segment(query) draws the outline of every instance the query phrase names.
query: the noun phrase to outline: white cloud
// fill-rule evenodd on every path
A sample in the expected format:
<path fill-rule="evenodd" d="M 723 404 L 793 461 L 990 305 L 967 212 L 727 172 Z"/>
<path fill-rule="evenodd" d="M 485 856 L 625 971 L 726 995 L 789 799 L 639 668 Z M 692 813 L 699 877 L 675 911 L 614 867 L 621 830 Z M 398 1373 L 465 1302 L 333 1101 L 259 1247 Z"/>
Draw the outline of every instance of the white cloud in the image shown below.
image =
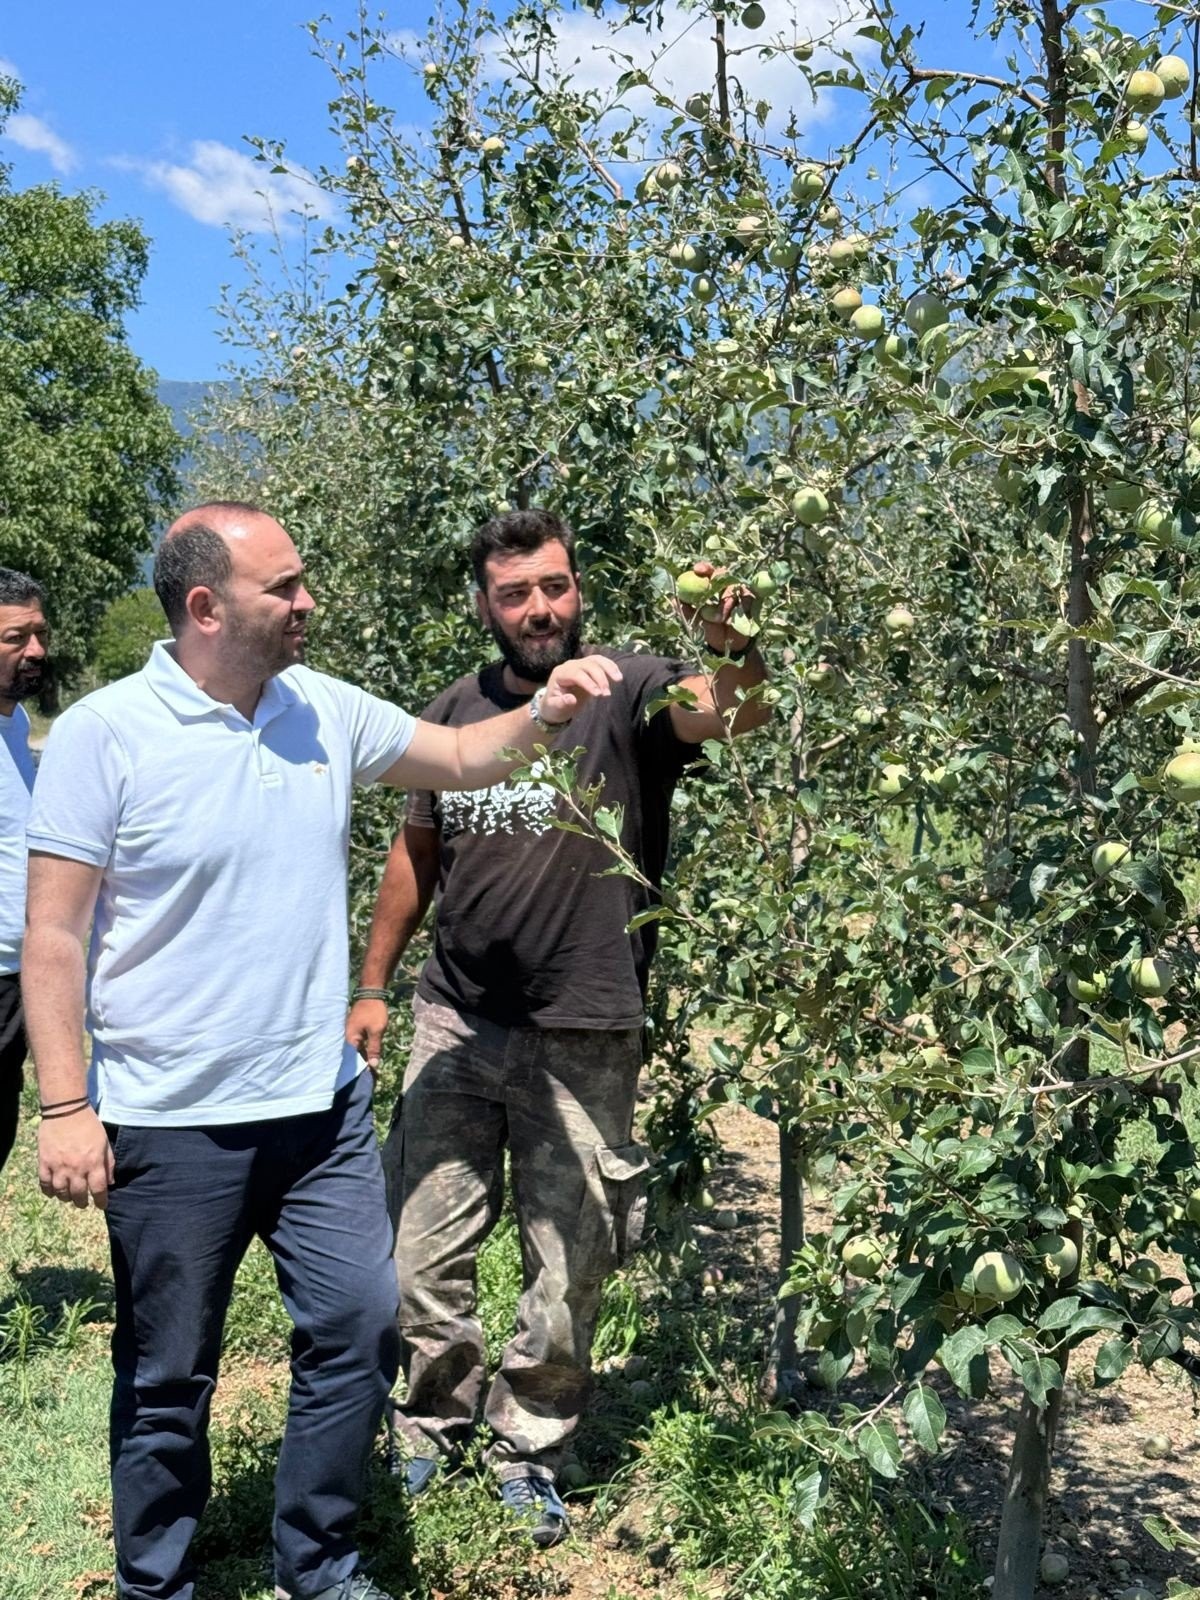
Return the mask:
<path fill-rule="evenodd" d="M 0 57 L 0 77 L 15 79 L 21 81 L 21 75 L 15 64 L 6 58 Z"/>
<path fill-rule="evenodd" d="M 232 227 L 249 232 L 295 232 L 299 215 L 321 220 L 333 216 L 335 208 L 332 198 L 321 190 L 310 173 L 295 166 L 285 173 L 272 173 L 267 165 L 212 139 L 193 142 L 188 162 L 118 160 L 113 164 L 140 172 L 147 183 L 165 193 L 179 207 L 197 221 L 208 225 Z"/>
<path fill-rule="evenodd" d="M 18 112 L 10 116 L 3 129 L 3 136 L 22 149 L 44 155 L 57 173 L 68 174 L 79 164 L 76 152 L 42 120 L 30 114 Z"/>
<path fill-rule="evenodd" d="M 646 72 L 678 101 L 697 91 L 712 91 L 716 76 L 711 16 L 705 7 L 686 11 L 678 0 L 666 0 L 661 31 L 633 25 L 619 28 L 614 25 L 629 12 L 609 7 L 601 17 L 580 12 L 562 17 L 556 30 L 555 58 L 559 69 L 570 74 L 576 90 L 596 90 L 608 101 L 621 74 L 633 68 Z M 849 43 L 864 17 L 857 0 L 766 0 L 767 20 L 760 30 L 745 29 L 736 10 L 730 15 L 726 32 L 729 74 L 740 82 L 747 101 L 767 100 L 773 108 L 767 129 L 777 135 L 794 107 L 800 127 L 810 126 L 832 112 L 830 97 L 819 94 L 815 105 L 806 80 L 790 56 L 778 53 L 764 60 L 761 48 L 771 43 L 815 42 L 813 65 L 830 65 L 833 59 L 824 45 Z M 671 114 L 656 110 L 650 90 L 630 90 L 622 99 L 632 109 L 658 123 Z M 876 51 L 858 40 L 856 51 Z"/>

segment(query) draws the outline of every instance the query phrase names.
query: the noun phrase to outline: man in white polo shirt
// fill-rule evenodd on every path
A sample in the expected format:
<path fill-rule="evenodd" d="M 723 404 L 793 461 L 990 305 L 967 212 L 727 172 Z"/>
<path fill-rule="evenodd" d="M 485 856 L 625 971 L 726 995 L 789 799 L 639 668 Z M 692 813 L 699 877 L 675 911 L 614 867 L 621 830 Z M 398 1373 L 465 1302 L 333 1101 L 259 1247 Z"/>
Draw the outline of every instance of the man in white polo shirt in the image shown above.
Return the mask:
<path fill-rule="evenodd" d="M 510 748 L 527 752 L 620 674 L 595 656 L 559 667 L 536 705 L 463 730 L 432 726 L 350 685 L 303 668 L 305 626 L 313 608 L 295 546 L 280 525 L 255 507 L 222 501 L 189 511 L 169 530 L 156 559 L 155 583 L 175 640 L 156 645 L 145 670 L 84 698 L 58 719 L 45 752 L 29 824 L 29 913 L 24 966 L 26 1015 L 42 1099 L 39 1175 L 45 1194 L 106 1208 L 116 1293 L 111 1451 L 118 1594 L 125 1600 L 192 1600 L 190 1541 L 211 1486 L 206 1429 L 226 1309 L 238 1263 L 256 1233 L 270 1248 L 294 1330 L 290 1408 L 276 1476 L 275 1558 L 278 1593 L 294 1600 L 389 1600 L 360 1569 L 353 1536 L 367 1458 L 397 1366 L 397 1294 L 379 1156 L 370 1115 L 371 1079 L 342 1035 L 348 971 L 346 876 L 351 791 L 356 782 L 427 788 L 486 788 L 511 771 Z M 87 1025 L 93 1040 L 90 1073 L 83 1064 L 84 939 L 91 922 Z"/>
<path fill-rule="evenodd" d="M 0 567 L 0 1170 L 7 1160 L 16 1138 L 26 1050 L 19 977 L 25 918 L 26 880 L 26 825 L 35 770 L 29 743 L 30 722 L 21 701 L 36 693 L 42 682 L 46 655 L 46 627 L 43 590 L 29 575 Z"/>

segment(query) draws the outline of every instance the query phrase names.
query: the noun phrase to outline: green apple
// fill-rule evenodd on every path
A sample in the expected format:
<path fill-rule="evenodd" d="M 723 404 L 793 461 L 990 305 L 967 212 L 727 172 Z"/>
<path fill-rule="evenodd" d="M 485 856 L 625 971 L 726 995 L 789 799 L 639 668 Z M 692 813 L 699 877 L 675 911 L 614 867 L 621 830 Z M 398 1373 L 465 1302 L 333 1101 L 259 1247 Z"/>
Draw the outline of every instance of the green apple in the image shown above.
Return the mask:
<path fill-rule="evenodd" d="M 768 598 L 776 592 L 778 586 L 772 574 L 768 570 L 764 569 L 755 573 L 748 581 L 747 586 L 755 597 L 760 600 Z"/>
<path fill-rule="evenodd" d="M 1165 789 L 1172 798 L 1187 803 L 1200 802 L 1200 753 L 1186 752 L 1175 755 L 1164 767 L 1163 780 Z"/>
<path fill-rule="evenodd" d="M 711 278 L 702 273 L 696 276 L 693 280 L 691 290 L 694 297 L 702 303 L 707 304 L 715 298 L 717 293 L 717 286 Z"/>
<path fill-rule="evenodd" d="M 885 763 L 881 768 L 875 784 L 876 793 L 881 797 L 887 799 L 898 797 L 911 786 L 912 778 L 908 767 L 901 763 Z"/>
<path fill-rule="evenodd" d="M 1130 972 L 1130 983 L 1135 993 L 1144 997 L 1155 998 L 1162 997 L 1170 990 L 1173 980 L 1173 972 L 1170 963 L 1164 959 L 1156 957 L 1143 957 L 1133 962 Z"/>
<path fill-rule="evenodd" d="M 1140 152 L 1146 148 L 1149 138 L 1149 131 L 1145 124 L 1135 121 L 1130 121 L 1126 126 L 1124 133 L 1125 142 L 1133 151 Z"/>
<path fill-rule="evenodd" d="M 820 659 L 807 673 L 807 680 L 816 692 L 827 694 L 836 693 L 843 685 L 842 678 L 835 664 L 825 659 Z"/>
<path fill-rule="evenodd" d="M 1134 1259 L 1125 1269 L 1125 1274 L 1144 1286 L 1154 1286 L 1161 1280 L 1162 1273 L 1158 1263 L 1151 1258 L 1143 1256 Z"/>
<path fill-rule="evenodd" d="M 859 259 L 867 252 L 867 242 L 861 235 L 855 234 L 832 241 L 828 253 L 830 261 L 837 265 L 842 266 Z"/>
<path fill-rule="evenodd" d="M 879 307 L 871 305 L 862 305 L 851 314 L 849 321 L 849 329 L 858 339 L 875 341 L 882 333 L 885 325 L 884 313 Z"/>
<path fill-rule="evenodd" d="M 806 164 L 798 168 L 791 181 L 790 191 L 793 199 L 804 204 L 810 204 L 818 198 L 824 190 L 826 181 L 824 170 L 816 165 Z"/>
<path fill-rule="evenodd" d="M 1166 95 L 1165 87 L 1162 79 L 1154 71 L 1140 70 L 1132 73 L 1126 83 L 1125 90 L 1125 101 L 1130 110 L 1136 113 L 1154 112 L 1161 104 Z"/>
<path fill-rule="evenodd" d="M 1165 99 L 1172 100 L 1178 98 L 1184 94 L 1188 87 L 1190 79 L 1189 67 L 1184 59 L 1176 55 L 1164 55 L 1156 61 L 1153 72 L 1162 85 Z"/>
<path fill-rule="evenodd" d="M 973 1263 L 971 1271 L 976 1293 L 995 1299 L 999 1304 L 1005 1304 L 1017 1297 L 1025 1287 L 1025 1277 L 1024 1270 L 1017 1258 L 1005 1251 L 988 1251 L 979 1256 Z"/>
<path fill-rule="evenodd" d="M 452 233 L 447 240 L 447 245 L 449 249 L 456 251 L 464 250 L 467 246 L 467 241 L 465 237 L 458 233 Z"/>
<path fill-rule="evenodd" d="M 808 486 L 796 491 L 792 498 L 792 512 L 796 519 L 802 526 L 809 527 L 815 526 L 827 517 L 830 509 L 827 497 L 819 488 Z"/>
<path fill-rule="evenodd" d="M 741 24 L 751 30 L 757 30 L 763 25 L 766 15 L 764 8 L 756 0 L 752 0 L 751 4 L 747 5 L 741 13 Z"/>
<path fill-rule="evenodd" d="M 1047 1552 L 1042 1557 L 1039 1570 L 1042 1583 L 1050 1587 L 1058 1586 L 1067 1582 L 1070 1575 L 1070 1563 L 1066 1556 L 1057 1552 Z"/>
<path fill-rule="evenodd" d="M 891 638 L 896 639 L 904 637 L 911 633 L 915 625 L 915 618 L 912 612 L 906 607 L 902 605 L 896 605 L 887 612 L 883 619 L 883 626 L 885 631 Z"/>
<path fill-rule="evenodd" d="M 504 139 L 494 134 L 484 140 L 480 148 L 483 155 L 487 157 L 497 157 L 503 154 L 506 147 Z"/>
<path fill-rule="evenodd" d="M 1088 975 L 1082 975 L 1073 970 L 1069 970 L 1066 978 L 1068 990 L 1074 998 L 1087 1004 L 1097 1004 L 1108 990 L 1108 980 L 1106 974 L 1098 970 Z"/>
<path fill-rule="evenodd" d="M 766 230 L 766 220 L 761 214 L 749 213 L 740 217 L 735 225 L 735 233 L 740 241 L 747 244 L 755 244 L 761 239 Z"/>
<path fill-rule="evenodd" d="M 933 329 L 946 325 L 949 321 L 949 312 L 943 301 L 934 294 L 923 292 L 911 297 L 906 307 L 905 318 L 909 326 L 919 337 Z"/>
<path fill-rule="evenodd" d="M 1092 870 L 1097 879 L 1103 879 L 1116 867 L 1124 862 L 1130 855 L 1129 847 L 1121 841 L 1110 840 L 1100 843 L 1093 849 L 1091 857 Z"/>
<path fill-rule="evenodd" d="M 829 232 L 839 226 L 842 219 L 841 212 L 838 206 L 832 202 L 828 202 L 820 208 L 817 217 L 818 224 Z"/>
<path fill-rule="evenodd" d="M 851 287 L 842 287 L 831 297 L 830 304 L 836 315 L 843 321 L 847 321 L 863 306 L 862 297 L 858 290 Z"/>
<path fill-rule="evenodd" d="M 959 788 L 961 781 L 961 773 L 949 771 L 945 765 L 940 765 L 933 768 L 924 770 L 921 775 L 925 783 L 940 795 L 947 798 L 953 795 Z"/>
<path fill-rule="evenodd" d="M 1172 530 L 1173 520 L 1170 510 L 1160 502 L 1146 501 L 1140 505 L 1134 520 L 1134 531 L 1148 543 L 1157 543 L 1166 537 Z"/>
<path fill-rule="evenodd" d="M 676 594 L 683 603 L 690 605 L 700 604 L 710 593 L 712 586 L 710 578 L 689 570 L 680 574 L 676 581 Z"/>
<path fill-rule="evenodd" d="M 1189 439 L 1194 443 L 1200 444 L 1200 414 L 1191 420 L 1188 430 Z"/>
<path fill-rule="evenodd" d="M 884 1252 L 878 1242 L 873 1238 L 865 1236 L 858 1236 L 847 1240 L 841 1250 L 841 1260 L 851 1274 L 858 1278 L 867 1279 L 875 1278 L 883 1267 L 885 1260 Z"/>
<path fill-rule="evenodd" d="M 676 162 L 668 160 L 659 164 L 654 173 L 657 186 L 660 190 L 668 191 L 678 185 L 684 179 L 684 169 Z"/>
<path fill-rule="evenodd" d="M 875 354 L 881 364 L 902 366 L 909 353 L 909 347 L 903 335 L 889 333 L 880 338 L 876 345 Z"/>
<path fill-rule="evenodd" d="M 401 351 L 402 357 L 406 360 L 410 361 L 416 358 L 417 352 L 416 346 L 410 342 L 403 345 Z"/>
<path fill-rule="evenodd" d="M 1191 1192 L 1184 1208 L 1186 1218 L 1188 1222 L 1200 1225 L 1200 1188 Z"/>
<path fill-rule="evenodd" d="M 1046 1234 L 1033 1241 L 1032 1249 L 1035 1255 L 1040 1258 L 1047 1273 L 1057 1279 L 1070 1278 L 1079 1266 L 1079 1251 L 1073 1240 L 1060 1234 Z"/>
<path fill-rule="evenodd" d="M 769 246 L 766 254 L 768 262 L 772 265 L 784 269 L 789 269 L 795 265 L 800 255 L 800 246 L 794 242 L 788 241 L 779 241 Z"/>

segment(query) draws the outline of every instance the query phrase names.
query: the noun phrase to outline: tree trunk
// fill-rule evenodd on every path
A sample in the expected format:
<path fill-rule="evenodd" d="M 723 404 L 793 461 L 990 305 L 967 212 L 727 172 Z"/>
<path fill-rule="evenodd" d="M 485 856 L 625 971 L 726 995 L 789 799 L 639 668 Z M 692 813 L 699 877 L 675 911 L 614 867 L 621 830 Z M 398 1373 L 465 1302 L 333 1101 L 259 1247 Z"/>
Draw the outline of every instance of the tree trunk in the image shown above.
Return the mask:
<path fill-rule="evenodd" d="M 1047 1497 L 1055 1439 L 1063 1390 L 1052 1391 L 1045 1408 L 1039 1408 L 1028 1395 L 1024 1396 L 1015 1435 L 999 1536 L 992 1600 L 1032 1600 L 1038 1585 L 1042 1525 Z"/>
<path fill-rule="evenodd" d="M 779 1128 L 780 1186 L 780 1214 L 781 1232 L 778 1281 L 780 1286 L 785 1282 L 792 1263 L 804 1244 L 804 1205 L 801 1145 L 794 1132 L 781 1121 Z M 763 1399 L 770 1404 L 781 1404 L 793 1397 L 800 1382 L 796 1341 L 796 1326 L 801 1307 L 800 1295 L 777 1299 L 770 1345 L 760 1389 Z"/>

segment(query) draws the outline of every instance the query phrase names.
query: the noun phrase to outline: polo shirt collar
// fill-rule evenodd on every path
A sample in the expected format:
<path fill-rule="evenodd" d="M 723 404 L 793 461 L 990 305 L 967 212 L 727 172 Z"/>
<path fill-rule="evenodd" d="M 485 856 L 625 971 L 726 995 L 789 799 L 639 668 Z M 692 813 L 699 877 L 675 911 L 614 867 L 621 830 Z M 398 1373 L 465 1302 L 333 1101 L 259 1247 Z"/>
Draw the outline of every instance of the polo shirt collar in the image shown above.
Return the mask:
<path fill-rule="evenodd" d="M 180 721 L 196 721 L 213 716 L 234 717 L 244 723 L 241 713 L 228 702 L 219 702 L 203 690 L 182 668 L 175 657 L 173 641 L 157 641 L 143 670 L 150 687 Z M 253 725 L 260 728 L 295 702 L 296 694 L 292 687 L 277 674 L 266 682 L 255 712 Z"/>

